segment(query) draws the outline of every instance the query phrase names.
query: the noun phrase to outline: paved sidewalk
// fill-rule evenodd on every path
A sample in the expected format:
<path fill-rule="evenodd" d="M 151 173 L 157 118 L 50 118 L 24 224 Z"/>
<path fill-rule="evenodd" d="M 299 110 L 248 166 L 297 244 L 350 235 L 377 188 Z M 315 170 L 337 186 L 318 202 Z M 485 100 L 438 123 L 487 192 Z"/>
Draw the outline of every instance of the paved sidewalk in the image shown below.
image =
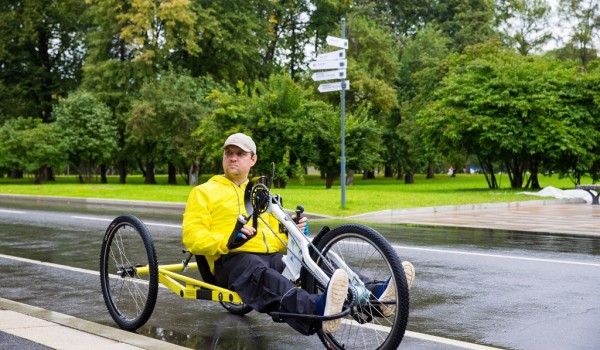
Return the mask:
<path fill-rule="evenodd" d="M 98 324 L 71 316 L 0 298 L 0 349 L 23 349 L 36 350 L 53 349 L 76 350 L 136 350 L 140 349 L 169 350 L 188 349 L 183 347 L 115 328 Z"/>
<path fill-rule="evenodd" d="M 589 235 L 600 236 L 600 206 L 587 203 L 580 199 L 558 199 L 554 200 L 539 200 L 519 202 L 470 205 L 398 210 L 390 210 L 354 216 L 349 218 L 368 222 L 393 223 L 481 228 L 504 230 L 564 234 Z"/>

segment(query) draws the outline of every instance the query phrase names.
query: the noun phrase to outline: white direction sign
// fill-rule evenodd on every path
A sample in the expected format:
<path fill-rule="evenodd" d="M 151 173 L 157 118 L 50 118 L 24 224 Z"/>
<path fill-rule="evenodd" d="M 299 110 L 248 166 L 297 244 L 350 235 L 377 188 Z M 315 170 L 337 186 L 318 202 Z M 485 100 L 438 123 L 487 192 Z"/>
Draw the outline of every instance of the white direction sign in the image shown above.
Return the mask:
<path fill-rule="evenodd" d="M 327 36 L 326 40 L 328 44 L 329 45 L 337 47 L 344 49 L 348 49 L 348 41 L 349 40 L 331 36 Z"/>
<path fill-rule="evenodd" d="M 342 50 L 333 51 L 333 52 L 324 53 L 317 55 L 316 60 L 319 61 L 324 61 L 331 60 L 342 59 L 346 58 L 346 52 L 343 48 Z"/>
<path fill-rule="evenodd" d="M 325 71 L 319 72 L 315 72 L 312 76 L 312 80 L 315 81 L 319 81 L 337 79 L 345 79 L 346 77 L 346 70 L 344 69 L 340 69 L 338 70 Z"/>
<path fill-rule="evenodd" d="M 309 65 L 310 69 L 314 70 L 333 69 L 345 69 L 347 64 L 347 60 L 346 59 L 342 59 L 340 60 L 334 60 L 318 61 L 320 60 L 310 62 Z"/>
<path fill-rule="evenodd" d="M 319 85 L 318 89 L 320 93 L 327 92 L 338 91 L 342 90 L 342 82 L 345 82 L 345 90 L 349 90 L 350 86 L 350 81 L 348 80 L 343 80 L 343 81 L 331 83 L 321 84 Z"/>

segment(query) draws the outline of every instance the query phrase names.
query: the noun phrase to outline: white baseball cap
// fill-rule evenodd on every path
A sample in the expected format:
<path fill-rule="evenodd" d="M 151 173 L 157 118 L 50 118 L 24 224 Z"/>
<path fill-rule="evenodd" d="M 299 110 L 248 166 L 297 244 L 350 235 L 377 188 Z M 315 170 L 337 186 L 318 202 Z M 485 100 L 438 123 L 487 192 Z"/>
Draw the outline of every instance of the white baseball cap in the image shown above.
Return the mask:
<path fill-rule="evenodd" d="M 246 152 L 251 152 L 256 155 L 256 146 L 252 138 L 242 133 L 236 133 L 229 136 L 226 140 L 224 144 L 223 149 L 230 145 L 234 145 L 238 147 Z"/>

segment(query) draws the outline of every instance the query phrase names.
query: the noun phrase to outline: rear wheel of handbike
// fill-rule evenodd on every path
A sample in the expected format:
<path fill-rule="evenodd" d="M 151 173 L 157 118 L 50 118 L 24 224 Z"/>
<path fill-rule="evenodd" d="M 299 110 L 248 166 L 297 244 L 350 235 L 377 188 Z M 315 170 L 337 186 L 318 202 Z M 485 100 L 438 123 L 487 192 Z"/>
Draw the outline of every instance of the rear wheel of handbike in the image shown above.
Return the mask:
<path fill-rule="evenodd" d="M 101 288 L 105 303 L 112 318 L 121 328 L 128 330 L 135 330 L 146 323 L 154 310 L 158 289 L 158 267 L 156 254 L 149 231 L 140 219 L 131 215 L 124 215 L 118 217 L 110 224 L 105 233 L 100 256 L 100 268 Z"/>

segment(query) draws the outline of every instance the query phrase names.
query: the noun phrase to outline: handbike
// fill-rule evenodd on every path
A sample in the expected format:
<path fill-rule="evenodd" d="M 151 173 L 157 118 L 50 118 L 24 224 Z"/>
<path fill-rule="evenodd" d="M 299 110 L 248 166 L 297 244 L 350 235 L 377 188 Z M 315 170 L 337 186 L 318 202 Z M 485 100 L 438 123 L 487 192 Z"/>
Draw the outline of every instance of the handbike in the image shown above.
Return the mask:
<path fill-rule="evenodd" d="M 249 219 L 255 227 L 263 212 L 274 215 L 288 234 L 287 251 L 283 258 L 286 268 L 282 274 L 310 293 L 321 294 L 328 283 L 332 272 L 339 268 L 346 270 L 349 277 L 348 295 L 341 313 L 329 316 L 305 315 L 274 312 L 270 314 L 276 321 L 290 317 L 305 318 L 320 321 L 343 317 L 340 329 L 332 334 L 318 331 L 319 337 L 327 349 L 396 349 L 402 341 L 407 325 L 409 309 L 409 295 L 406 278 L 399 258 L 389 243 L 378 232 L 367 226 L 356 224 L 343 224 L 332 230 L 325 226 L 312 240 L 299 230 L 293 218 L 283 209 L 281 197 L 270 193 L 264 177 L 251 179 L 246 188 L 244 200 Z M 150 233 L 141 220 L 131 215 L 123 215 L 114 219 L 105 232 L 100 255 L 100 274 L 103 297 L 111 317 L 123 329 L 134 330 L 145 324 L 151 316 L 156 302 L 159 283 L 184 298 L 217 301 L 232 314 L 243 315 L 251 311 L 236 292 L 217 286 L 204 256 L 196 256 L 196 263 L 190 262 L 193 255 L 189 252 L 186 260 L 177 264 L 159 265 Z M 395 299 L 379 301 L 372 292 L 386 283 L 395 285 Z M 199 270 L 202 280 L 191 278 L 181 273 L 189 268 Z M 279 228 L 270 228 L 275 235 Z M 296 218 L 303 211 L 298 208 Z"/>

